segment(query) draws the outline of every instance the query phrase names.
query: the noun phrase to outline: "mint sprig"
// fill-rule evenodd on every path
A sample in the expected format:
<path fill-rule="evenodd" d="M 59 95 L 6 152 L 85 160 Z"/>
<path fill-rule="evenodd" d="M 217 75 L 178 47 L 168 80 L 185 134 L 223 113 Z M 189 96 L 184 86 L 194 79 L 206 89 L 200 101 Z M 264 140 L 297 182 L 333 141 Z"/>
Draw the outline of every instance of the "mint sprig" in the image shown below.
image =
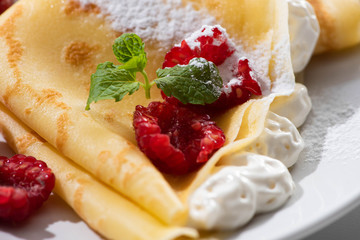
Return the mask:
<path fill-rule="evenodd" d="M 142 86 L 145 90 L 146 98 L 150 98 L 150 88 L 155 84 L 168 96 L 173 96 L 185 104 L 189 103 L 202 105 L 211 103 L 217 100 L 221 93 L 221 88 L 223 84 L 217 68 L 213 63 L 201 58 L 195 58 L 190 61 L 188 65 L 178 65 L 172 68 L 158 69 L 156 72 L 158 78 L 150 82 L 144 69 L 147 63 L 147 59 L 143 41 L 135 33 L 126 33 L 116 39 L 113 47 L 113 51 L 117 59 L 122 65 L 115 65 L 109 61 L 98 65 L 96 71 L 91 77 L 91 82 L 89 95 L 85 109 L 89 111 L 91 103 L 106 99 L 115 99 L 115 101 L 121 101 L 127 94 L 131 95 Z M 144 78 L 144 82 L 138 82 L 135 75 L 139 72 Z"/>

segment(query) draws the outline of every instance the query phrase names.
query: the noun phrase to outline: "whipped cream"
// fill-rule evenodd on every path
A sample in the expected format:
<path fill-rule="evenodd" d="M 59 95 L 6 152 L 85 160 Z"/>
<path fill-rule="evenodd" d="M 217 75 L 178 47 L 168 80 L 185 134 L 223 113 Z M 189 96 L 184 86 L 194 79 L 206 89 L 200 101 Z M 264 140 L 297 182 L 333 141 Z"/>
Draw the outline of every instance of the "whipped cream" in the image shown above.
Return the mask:
<path fill-rule="evenodd" d="M 300 127 L 305 121 L 312 108 L 312 104 L 307 89 L 304 85 L 297 83 L 295 86 L 294 92 L 289 96 L 281 96 L 276 98 L 271 105 L 270 110 L 275 113 L 281 116 L 288 118 L 296 127 Z"/>
<path fill-rule="evenodd" d="M 294 92 L 290 95 L 276 98 L 267 116 L 263 132 L 244 151 L 221 160 L 221 170 L 212 175 L 193 193 L 189 200 L 189 225 L 205 230 L 216 229 L 220 230 L 233 229 L 242 226 L 252 219 L 256 213 L 272 211 L 285 203 L 294 190 L 294 184 L 290 174 L 287 169 L 295 163 L 304 147 L 304 142 L 297 129 L 305 120 L 311 108 L 311 102 L 306 87 L 301 84 L 296 84 Z"/>
<path fill-rule="evenodd" d="M 276 159 L 282 162 L 286 167 L 290 167 L 295 164 L 298 158 L 300 153 L 304 148 L 304 142 L 300 134 L 297 129 L 291 121 L 272 112 L 269 112 L 266 119 L 264 129 L 258 138 L 249 145 L 245 150 L 246 151 L 268 156 Z"/>
<path fill-rule="evenodd" d="M 294 72 L 299 72 L 303 70 L 308 63 L 311 57 L 320 34 L 320 27 L 313 8 L 306 0 L 287 0 L 289 9 L 289 16 L 288 20 L 289 24 L 290 42 L 292 64 L 293 66 Z"/>
<path fill-rule="evenodd" d="M 284 204 L 294 190 L 294 183 L 288 170 L 280 161 L 266 156 L 248 153 L 246 154 L 236 154 L 231 156 L 221 163 L 232 166 L 225 166 L 219 171 L 208 178 L 191 196 L 189 202 L 189 224 L 197 228 L 206 230 L 213 229 L 223 230 L 228 229 L 233 229 L 242 226 L 252 219 L 255 214 L 274 210 Z"/>

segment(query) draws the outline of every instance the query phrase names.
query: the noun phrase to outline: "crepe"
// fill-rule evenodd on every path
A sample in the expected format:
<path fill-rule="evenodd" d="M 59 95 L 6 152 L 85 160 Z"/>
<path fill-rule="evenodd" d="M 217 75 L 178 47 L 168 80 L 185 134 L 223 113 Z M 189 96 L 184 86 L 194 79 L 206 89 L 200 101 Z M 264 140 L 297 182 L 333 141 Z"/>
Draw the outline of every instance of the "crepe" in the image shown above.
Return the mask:
<path fill-rule="evenodd" d="M 72 207 L 77 214 L 94 229 L 103 236 L 110 239 L 141 239 L 145 240 L 150 238 L 162 240 L 175 239 L 179 237 L 196 238 L 198 235 L 195 229 L 172 226 L 167 226 L 124 197 L 118 194 L 92 176 L 68 159 L 63 156 L 48 143 L 27 127 L 22 123 L 0 103 L 0 125 L 7 142 L 16 152 L 28 155 L 34 156 L 38 159 L 45 159 L 48 165 L 56 176 L 56 184 L 54 190 L 68 205 Z"/>
<path fill-rule="evenodd" d="M 218 161 L 225 156 L 241 150 L 261 133 L 270 104 L 276 96 L 292 94 L 294 86 L 294 78 L 291 66 L 286 1 L 268 0 L 217 1 L 213 0 L 193 1 L 198 9 L 204 9 L 215 17 L 215 21 L 223 26 L 245 56 L 255 63 L 254 67 L 259 77 L 264 96 L 258 99 L 254 99 L 217 117 L 216 121 L 224 131 L 227 138 L 226 145 L 213 155 L 200 171 L 182 177 L 164 176 L 159 172 L 136 146 L 132 124 L 132 115 L 136 105 L 146 106 L 149 102 L 140 91 L 131 96 L 126 96 L 120 103 L 108 100 L 92 104 L 90 111 L 84 111 L 90 84 L 90 76 L 95 70 L 97 64 L 107 61 L 117 61 L 112 53 L 111 45 L 120 33 L 113 30 L 109 21 L 105 20 L 106 14 L 99 18 L 100 7 L 88 4 L 85 8 L 73 1 L 22 0 L 0 17 L 0 82 L 0 102 L 14 114 L 22 128 L 26 126 L 46 141 L 42 147 L 19 148 L 16 140 L 12 145 L 19 153 L 30 153 L 41 158 L 46 162 L 52 157 L 69 159 L 97 179 L 111 187 L 121 196 L 128 198 L 136 205 L 168 225 L 183 224 L 187 216 L 187 198 L 212 172 Z M 157 68 L 161 66 L 166 47 L 159 48 L 160 42 L 145 42 L 149 63 L 146 69 L 152 79 Z M 101 233 L 101 228 L 111 228 L 108 224 L 101 225 L 92 224 L 97 212 L 87 218 L 80 214 L 88 224 Z M 8 121 L 4 122 L 5 134 L 10 139 L 17 139 L 17 128 L 5 128 Z M 73 195 L 74 188 L 68 187 L 60 195 L 65 197 Z M 153 89 L 151 102 L 160 99 L 159 90 Z M 60 163 L 49 160 L 55 168 L 62 168 Z M 66 184 L 67 179 L 61 177 L 58 181 L 62 184 Z M 182 40 L 174 38 L 172 45 Z M 120 208 L 126 208 L 126 204 L 120 203 Z M 51 154 L 46 153 L 54 147 Z M 134 226 L 135 222 L 125 228 Z M 138 217 L 137 213 L 129 214 Z M 93 200 L 89 196 L 90 205 Z"/>
<path fill-rule="evenodd" d="M 322 53 L 322 52 L 338 50 L 356 45 L 356 44 L 360 43 L 360 2 L 357 0 L 306 0 L 312 5 L 314 9 L 320 25 L 320 34 L 315 53 Z"/>

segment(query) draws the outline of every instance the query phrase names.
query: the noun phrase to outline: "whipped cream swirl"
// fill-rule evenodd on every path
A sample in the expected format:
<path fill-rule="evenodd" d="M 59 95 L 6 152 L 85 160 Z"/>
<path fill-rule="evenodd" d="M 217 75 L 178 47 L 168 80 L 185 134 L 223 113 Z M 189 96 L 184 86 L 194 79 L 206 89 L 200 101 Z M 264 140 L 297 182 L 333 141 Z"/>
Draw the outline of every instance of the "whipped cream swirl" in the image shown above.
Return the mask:
<path fill-rule="evenodd" d="M 257 213 L 272 211 L 282 205 L 294 191 L 294 184 L 287 168 L 278 160 L 262 155 L 249 153 L 245 154 L 236 154 L 225 160 L 229 166 L 222 167 L 220 171 L 213 175 L 198 188 L 191 197 L 189 203 L 190 213 L 190 225 L 206 230 L 213 229 L 234 229 L 247 223 Z"/>
<path fill-rule="evenodd" d="M 320 32 L 320 27 L 315 13 L 313 8 L 310 3 L 305 0 L 287 0 L 288 4 L 289 12 L 289 16 L 288 20 L 289 24 L 290 42 L 291 52 L 291 56 L 294 72 L 301 72 L 305 67 L 308 63 L 312 55 L 318 39 Z"/>

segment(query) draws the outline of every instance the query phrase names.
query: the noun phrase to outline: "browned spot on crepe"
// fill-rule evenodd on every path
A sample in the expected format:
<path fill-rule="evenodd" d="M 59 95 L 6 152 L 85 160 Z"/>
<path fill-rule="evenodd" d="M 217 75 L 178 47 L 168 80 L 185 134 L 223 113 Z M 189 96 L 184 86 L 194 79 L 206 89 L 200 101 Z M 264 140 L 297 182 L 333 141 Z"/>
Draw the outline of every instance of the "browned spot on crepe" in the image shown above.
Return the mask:
<path fill-rule="evenodd" d="M 148 162 L 144 161 L 144 163 L 142 164 L 135 164 L 127 159 L 125 156 L 128 153 L 134 148 L 134 145 L 129 143 L 127 147 L 123 148 L 123 150 L 118 153 L 114 159 L 114 163 L 113 163 L 116 168 L 116 172 L 120 174 L 122 174 L 122 179 L 123 177 L 122 183 L 124 188 L 128 188 L 127 187 L 128 182 L 133 182 L 130 180 L 134 177 L 138 176 L 142 170 L 150 165 Z M 110 182 L 113 183 L 114 179 L 111 179 Z"/>
<path fill-rule="evenodd" d="M 71 122 L 67 113 L 62 113 L 57 120 L 57 132 L 56 141 L 55 143 L 57 148 L 61 153 L 63 150 L 63 148 L 69 136 L 68 133 L 68 129 L 72 122 Z"/>
<path fill-rule="evenodd" d="M 28 133 L 22 136 L 17 138 L 16 140 L 17 148 L 19 153 L 24 153 L 27 149 L 30 146 L 37 142 L 37 140 L 32 134 Z"/>
<path fill-rule="evenodd" d="M 77 181 L 79 186 L 77 188 L 74 194 L 73 203 L 74 210 L 80 215 L 78 216 L 83 216 L 83 202 L 82 204 L 84 191 L 85 186 L 84 182 L 80 181 L 82 180 L 80 179 Z M 72 183 L 75 184 L 77 183 Z"/>
<path fill-rule="evenodd" d="M 70 14 L 89 13 L 93 13 L 97 14 L 100 13 L 100 8 L 96 5 L 92 3 L 87 4 L 83 6 L 82 7 L 78 1 L 69 0 L 71 1 L 68 1 L 64 9 L 65 14 L 70 15 Z"/>
<path fill-rule="evenodd" d="M 37 104 L 41 105 L 45 103 L 46 103 L 57 106 L 58 107 L 64 110 L 66 110 L 70 109 L 70 107 L 64 103 L 57 100 L 62 97 L 62 94 L 53 89 L 43 89 L 41 92 L 41 94 L 37 96 L 36 101 L 37 99 Z"/>
<path fill-rule="evenodd" d="M 65 174 L 65 178 L 67 182 L 74 181 L 72 180 L 76 179 L 76 175 L 74 173 L 70 172 L 66 172 Z"/>
<path fill-rule="evenodd" d="M 33 108 L 27 108 L 26 107 L 25 112 L 26 115 L 30 115 L 32 112 Z"/>
<path fill-rule="evenodd" d="M 111 157 L 111 152 L 109 151 L 101 151 L 97 158 L 98 160 L 96 172 L 96 174 L 98 177 L 101 173 L 102 168 Z"/>
<path fill-rule="evenodd" d="M 12 15 L 8 18 L 2 26 L 0 26 L 0 36 L 4 37 L 9 48 L 9 50 L 7 56 L 9 64 L 11 68 L 16 68 L 17 66 L 17 62 L 20 60 L 23 53 L 23 48 L 20 42 L 14 36 L 15 25 L 16 19 L 22 15 L 22 7 L 18 5 Z"/>
<path fill-rule="evenodd" d="M 42 105 L 50 105 L 55 106 L 62 110 L 67 110 L 71 109 L 71 107 L 64 103 L 60 101 L 59 102 L 59 98 L 62 98 L 62 94 L 53 89 L 44 89 L 40 91 L 40 93 L 35 92 L 30 86 L 25 84 L 22 84 L 18 81 L 15 87 L 14 85 L 10 92 L 5 95 L 9 96 L 12 94 L 10 93 L 16 93 L 18 94 L 23 90 L 34 97 L 36 102 L 35 103 L 32 107 L 29 107 L 24 110 L 25 114 L 28 115 L 32 113 L 34 109 L 35 109 Z"/>
<path fill-rule="evenodd" d="M 98 48 L 98 46 L 90 46 L 88 43 L 84 42 L 73 42 L 64 48 L 64 56 L 65 62 L 73 66 L 83 68 L 83 70 L 87 70 L 92 69 L 94 68 L 93 57 L 93 56 L 95 52 Z"/>
<path fill-rule="evenodd" d="M 114 122 L 115 114 L 112 112 L 108 112 L 104 114 L 104 118 L 105 120 L 106 121 L 110 123 Z"/>
<path fill-rule="evenodd" d="M 45 141 L 44 139 L 39 136 L 36 132 L 32 131 L 28 133 L 27 133 L 24 135 L 19 137 L 15 140 L 17 151 L 22 154 L 26 152 L 29 147 L 35 143 L 39 142 L 44 143 Z"/>
<path fill-rule="evenodd" d="M 320 25 L 321 33 L 319 37 L 318 43 L 321 47 L 320 51 L 328 49 L 334 49 L 336 48 L 336 44 L 333 39 L 336 39 L 333 35 L 335 31 L 335 19 L 328 13 L 326 9 L 323 5 L 321 1 L 315 0 L 308 0 L 308 1 L 313 7 Z"/>

